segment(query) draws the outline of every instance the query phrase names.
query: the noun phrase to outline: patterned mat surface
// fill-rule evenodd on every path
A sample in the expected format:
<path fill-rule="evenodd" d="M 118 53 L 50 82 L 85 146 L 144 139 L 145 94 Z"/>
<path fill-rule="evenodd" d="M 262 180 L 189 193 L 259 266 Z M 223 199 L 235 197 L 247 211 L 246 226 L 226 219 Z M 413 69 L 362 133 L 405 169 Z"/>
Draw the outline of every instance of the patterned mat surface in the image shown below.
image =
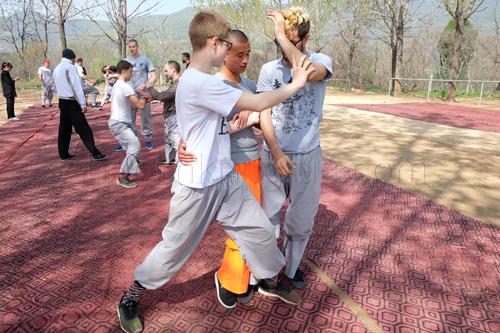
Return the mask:
<path fill-rule="evenodd" d="M 143 172 L 132 179 L 140 185 L 134 189 L 124 189 L 114 185 L 124 152 L 111 152 L 117 143 L 107 127 L 109 104 L 101 111 L 92 110 L 88 116 L 99 150 L 111 156 L 103 162 L 94 162 L 78 137 L 72 136 L 71 150 L 79 156 L 76 160 L 61 162 L 57 155 L 58 109 L 43 110 L 37 104 L 23 113 L 21 121 L 8 123 L 0 128 L 0 161 L 3 172 L 0 176 L 2 199 L 0 218 L 0 332 L 120 332 L 116 311 L 117 301 L 133 278 L 133 271 L 161 238 L 161 231 L 169 218 L 170 182 L 175 167 L 160 164 L 163 157 L 161 104 L 153 104 L 155 134 L 152 142 L 157 148 L 148 152 L 143 146 Z M 498 297 L 500 272 L 499 230 L 427 200 L 328 160 L 324 159 L 321 202 L 306 256 L 313 259 L 385 332 L 500 332 L 500 302 Z M 175 278 L 162 288 L 147 293 L 140 307 L 140 315 L 146 323 L 146 332 L 370 332 L 338 296 L 305 264 L 300 265 L 306 274 L 306 287 L 298 292 L 305 302 L 296 307 L 257 294 L 249 304 L 228 311 L 218 303 L 213 278 L 222 257 L 226 237 L 221 227 L 213 222 L 195 252 Z"/>

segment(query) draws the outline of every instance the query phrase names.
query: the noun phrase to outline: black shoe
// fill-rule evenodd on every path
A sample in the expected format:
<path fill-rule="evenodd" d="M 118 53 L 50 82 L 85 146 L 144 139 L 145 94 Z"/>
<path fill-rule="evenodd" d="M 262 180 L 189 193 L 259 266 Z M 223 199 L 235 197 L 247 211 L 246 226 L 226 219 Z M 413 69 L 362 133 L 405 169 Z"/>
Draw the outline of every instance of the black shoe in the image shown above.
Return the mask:
<path fill-rule="evenodd" d="M 137 310 L 138 306 L 138 302 L 131 300 L 123 304 L 123 296 L 119 303 L 117 310 L 121 328 L 124 332 L 133 333 L 139 333 L 143 331 L 143 325 L 141 321 L 138 316 L 138 312 Z"/>
<path fill-rule="evenodd" d="M 134 188 L 138 186 L 137 184 L 131 181 L 128 177 L 129 176 L 126 176 L 121 179 L 120 178 L 116 181 L 116 185 L 121 186 L 127 188 Z"/>
<path fill-rule="evenodd" d="M 163 164 L 167 164 L 167 160 L 162 160 L 161 163 Z"/>
<path fill-rule="evenodd" d="M 139 166 L 143 164 L 143 161 L 137 160 L 137 165 Z"/>
<path fill-rule="evenodd" d="M 246 293 L 242 294 L 238 294 L 236 297 L 238 302 L 241 304 L 245 304 L 249 302 L 253 299 L 254 293 L 254 287 L 256 286 L 250 285 L 249 285 Z"/>
<path fill-rule="evenodd" d="M 79 156 L 73 155 L 67 155 L 69 156 L 62 158 L 61 156 L 61 160 L 63 161 L 75 159 Z"/>
<path fill-rule="evenodd" d="M 107 155 L 99 154 L 94 156 L 94 161 L 101 161 L 107 158 L 109 156 Z"/>
<path fill-rule="evenodd" d="M 49 104 L 49 107 L 53 107 L 53 105 L 51 104 Z"/>
<path fill-rule="evenodd" d="M 172 160 L 169 162 L 167 163 L 170 165 L 175 165 L 176 163 L 175 159 L 173 160 Z"/>
<path fill-rule="evenodd" d="M 305 276 L 303 272 L 299 269 L 298 268 L 293 279 L 290 279 L 292 287 L 296 289 L 300 289 L 304 287 L 305 283 Z"/>
<path fill-rule="evenodd" d="M 44 109 L 45 109 L 45 105 L 40 106 Z"/>
<path fill-rule="evenodd" d="M 99 105 L 92 105 L 92 108 L 97 109 L 95 108 L 99 108 Z"/>
<path fill-rule="evenodd" d="M 258 288 L 259 293 L 265 296 L 274 297 L 278 297 L 283 301 L 290 304 L 296 305 L 300 304 L 302 300 L 301 300 L 300 296 L 287 285 L 279 280 L 277 284 L 273 287 L 268 287 L 264 280 L 262 280 Z"/>
<path fill-rule="evenodd" d="M 229 291 L 223 287 L 222 286 L 219 281 L 217 275 L 217 271 L 214 276 L 218 299 L 221 304 L 228 309 L 233 308 L 236 306 L 236 299 L 235 294 Z"/>
<path fill-rule="evenodd" d="M 176 179 L 173 178 L 169 179 L 170 184 L 171 183 L 174 183 L 174 180 Z"/>

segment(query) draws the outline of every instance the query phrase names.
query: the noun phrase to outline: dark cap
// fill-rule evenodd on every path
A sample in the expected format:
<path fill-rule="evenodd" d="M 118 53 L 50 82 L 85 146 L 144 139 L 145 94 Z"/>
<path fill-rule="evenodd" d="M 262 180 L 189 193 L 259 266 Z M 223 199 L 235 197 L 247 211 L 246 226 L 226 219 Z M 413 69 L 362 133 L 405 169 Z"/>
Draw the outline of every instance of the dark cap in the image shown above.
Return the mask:
<path fill-rule="evenodd" d="M 64 49 L 62 52 L 62 57 L 68 59 L 72 59 L 76 58 L 76 54 L 70 49 Z"/>

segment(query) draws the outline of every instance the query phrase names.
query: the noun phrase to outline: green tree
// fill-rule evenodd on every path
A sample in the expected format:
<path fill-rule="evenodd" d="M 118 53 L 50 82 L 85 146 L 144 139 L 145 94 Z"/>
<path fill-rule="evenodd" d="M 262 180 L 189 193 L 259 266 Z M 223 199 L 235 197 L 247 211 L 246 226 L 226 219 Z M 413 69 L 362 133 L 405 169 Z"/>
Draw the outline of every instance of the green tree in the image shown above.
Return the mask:
<path fill-rule="evenodd" d="M 456 23 L 455 19 L 451 19 L 441 34 L 438 45 L 440 57 L 440 62 L 443 69 L 448 75 L 451 67 L 454 44 L 454 37 L 456 29 Z M 459 77 L 464 69 L 467 69 L 469 63 L 474 53 L 478 34 L 477 30 L 471 25 L 470 20 L 466 20 L 464 27 L 464 34 L 462 44 L 460 50 L 458 73 L 457 77 Z"/>
<path fill-rule="evenodd" d="M 463 41 L 465 29 L 465 24 L 468 18 L 477 11 L 479 7 L 483 4 L 484 0 L 442 0 L 447 12 L 454 18 L 456 25 L 453 41 L 453 46 L 449 74 L 450 72 L 447 96 L 445 100 L 447 102 L 456 102 L 455 95 L 456 97 L 456 81 L 458 77 L 461 54 L 461 49 Z"/>

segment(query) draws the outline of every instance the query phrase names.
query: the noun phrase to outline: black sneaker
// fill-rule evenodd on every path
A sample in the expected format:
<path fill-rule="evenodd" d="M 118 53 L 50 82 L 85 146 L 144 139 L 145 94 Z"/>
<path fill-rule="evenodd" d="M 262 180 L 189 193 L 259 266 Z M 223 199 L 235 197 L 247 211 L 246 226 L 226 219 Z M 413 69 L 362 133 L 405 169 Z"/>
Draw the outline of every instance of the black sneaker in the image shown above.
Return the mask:
<path fill-rule="evenodd" d="M 299 269 L 298 268 L 293 279 L 290 279 L 292 287 L 296 289 L 300 289 L 304 287 L 305 283 L 305 276 L 303 272 Z"/>
<path fill-rule="evenodd" d="M 161 163 L 163 164 L 167 164 L 167 160 L 162 160 Z"/>
<path fill-rule="evenodd" d="M 61 160 L 63 161 L 75 159 L 79 156 L 73 155 L 67 155 L 69 156 L 62 158 L 61 156 Z"/>
<path fill-rule="evenodd" d="M 301 303 L 301 297 L 287 285 L 279 280 L 277 284 L 273 287 L 268 287 L 263 279 L 259 285 L 258 290 L 262 295 L 272 297 L 278 297 L 283 301 L 290 304 L 297 305 Z"/>
<path fill-rule="evenodd" d="M 143 325 L 141 321 L 138 316 L 138 312 L 137 310 L 138 306 L 138 302 L 131 300 L 123 304 L 123 296 L 119 303 L 117 310 L 121 328 L 124 332 L 133 333 L 139 333 L 143 331 Z"/>
<path fill-rule="evenodd" d="M 107 155 L 99 154 L 94 156 L 94 161 L 101 161 L 107 158 L 109 156 Z"/>
<path fill-rule="evenodd" d="M 175 165 L 176 163 L 175 159 L 170 161 L 167 163 L 170 165 Z"/>
<path fill-rule="evenodd" d="M 99 105 L 92 105 L 92 108 L 97 109 L 95 108 L 99 108 Z"/>
<path fill-rule="evenodd" d="M 121 179 L 120 178 L 116 181 L 116 185 L 121 186 L 127 188 L 134 188 L 138 186 L 137 184 L 131 181 L 128 177 L 129 176 L 126 176 Z"/>
<path fill-rule="evenodd" d="M 253 299 L 254 293 L 254 287 L 256 286 L 250 285 L 249 285 L 246 293 L 242 294 L 238 294 L 236 297 L 238 302 L 241 304 L 245 304 L 249 302 Z"/>
<path fill-rule="evenodd" d="M 233 308 L 236 306 L 236 299 L 235 294 L 229 291 L 223 287 L 222 286 L 219 281 L 217 275 L 217 271 L 214 276 L 218 299 L 221 304 L 228 309 Z"/>
<path fill-rule="evenodd" d="M 170 184 L 171 183 L 174 183 L 175 179 L 173 178 L 169 179 Z"/>
<path fill-rule="evenodd" d="M 137 165 L 139 166 L 143 164 L 143 161 L 137 160 Z"/>
<path fill-rule="evenodd" d="M 49 104 L 49 107 L 53 107 L 53 105 L 51 104 Z"/>
<path fill-rule="evenodd" d="M 45 109 L 45 105 L 40 106 L 44 109 Z"/>

